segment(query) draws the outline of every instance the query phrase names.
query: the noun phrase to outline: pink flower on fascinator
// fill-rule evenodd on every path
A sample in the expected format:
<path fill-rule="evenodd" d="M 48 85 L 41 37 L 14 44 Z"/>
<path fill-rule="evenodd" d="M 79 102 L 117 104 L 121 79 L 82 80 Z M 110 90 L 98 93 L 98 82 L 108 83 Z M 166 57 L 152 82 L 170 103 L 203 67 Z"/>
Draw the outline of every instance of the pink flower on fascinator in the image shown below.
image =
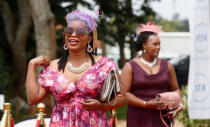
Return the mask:
<path fill-rule="evenodd" d="M 145 31 L 149 32 L 153 32 L 157 34 L 160 32 L 162 32 L 162 26 L 155 25 L 155 23 L 153 22 L 149 22 L 146 24 L 141 24 L 136 28 L 136 32 L 139 34 L 143 32 L 147 32 Z"/>
<path fill-rule="evenodd" d="M 98 16 L 99 14 L 99 10 L 97 10 L 95 11 Z"/>

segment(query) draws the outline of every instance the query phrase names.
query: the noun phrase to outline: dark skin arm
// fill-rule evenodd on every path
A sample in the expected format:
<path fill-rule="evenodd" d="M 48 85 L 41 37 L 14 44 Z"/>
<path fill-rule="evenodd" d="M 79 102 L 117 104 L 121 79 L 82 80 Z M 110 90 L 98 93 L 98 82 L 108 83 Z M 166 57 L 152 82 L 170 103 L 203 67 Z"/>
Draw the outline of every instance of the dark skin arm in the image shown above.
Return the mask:
<path fill-rule="evenodd" d="M 170 62 L 168 62 L 169 75 L 170 79 L 170 86 L 169 90 L 172 91 L 173 91 L 177 92 L 180 96 L 181 99 L 182 97 L 181 96 L 181 92 L 180 92 L 177 80 L 176 74 L 174 68 Z M 175 117 L 178 113 L 184 109 L 184 106 L 179 106 L 179 107 L 172 111 L 167 114 L 170 116 Z"/>
<path fill-rule="evenodd" d="M 36 66 L 45 66 L 49 65 L 50 61 L 48 57 L 44 56 L 40 56 L 35 58 L 31 60 L 30 61 L 28 67 L 27 75 L 26 79 L 26 83 L 27 99 L 29 104 L 32 105 L 36 104 L 43 100 L 48 94 L 48 91 L 43 88 L 38 84 L 35 70 Z"/>
<path fill-rule="evenodd" d="M 181 95 L 178 84 L 175 71 L 173 65 L 172 64 L 168 62 L 168 66 L 169 74 L 170 82 L 169 91 L 174 91 L 178 92 L 180 96 L 181 96 Z"/>
<path fill-rule="evenodd" d="M 158 102 L 154 99 L 147 101 L 146 105 L 144 104 L 144 100 L 140 98 L 135 96 L 135 95 L 130 92 L 132 85 L 132 68 L 130 64 L 131 63 L 126 63 L 122 71 L 121 77 L 122 79 L 123 84 L 125 84 L 126 94 L 127 94 L 128 104 L 132 105 L 133 106 L 144 108 L 156 109 L 160 110 L 164 108 L 165 106 L 164 102 Z"/>

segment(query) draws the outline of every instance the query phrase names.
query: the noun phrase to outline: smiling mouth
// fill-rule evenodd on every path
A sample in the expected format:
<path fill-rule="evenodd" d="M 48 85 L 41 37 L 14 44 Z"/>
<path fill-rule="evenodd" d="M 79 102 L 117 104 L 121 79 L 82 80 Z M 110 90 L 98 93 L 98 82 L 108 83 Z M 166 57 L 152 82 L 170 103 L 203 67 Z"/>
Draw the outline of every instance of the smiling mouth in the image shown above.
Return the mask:
<path fill-rule="evenodd" d="M 70 45 L 77 45 L 79 43 L 78 39 L 70 39 L 69 41 Z"/>

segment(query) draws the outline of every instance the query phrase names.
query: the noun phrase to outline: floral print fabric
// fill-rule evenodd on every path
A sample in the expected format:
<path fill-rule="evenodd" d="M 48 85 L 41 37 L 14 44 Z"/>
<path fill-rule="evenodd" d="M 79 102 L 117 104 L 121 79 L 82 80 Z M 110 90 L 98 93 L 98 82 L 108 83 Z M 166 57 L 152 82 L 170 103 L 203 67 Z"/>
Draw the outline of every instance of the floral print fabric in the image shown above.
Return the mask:
<path fill-rule="evenodd" d="M 109 127 L 111 126 L 107 117 L 105 111 L 99 110 L 89 111 L 85 110 L 82 106 L 81 101 L 87 99 L 98 99 L 99 97 L 100 90 L 103 84 L 104 80 L 110 71 L 116 69 L 116 65 L 110 60 L 104 57 L 99 60 L 91 67 L 89 69 L 81 78 L 75 85 L 71 80 L 61 73 L 49 67 L 49 66 L 40 72 L 38 79 L 39 84 L 48 91 L 56 98 L 57 102 L 53 110 L 51 118 L 50 127 Z"/>

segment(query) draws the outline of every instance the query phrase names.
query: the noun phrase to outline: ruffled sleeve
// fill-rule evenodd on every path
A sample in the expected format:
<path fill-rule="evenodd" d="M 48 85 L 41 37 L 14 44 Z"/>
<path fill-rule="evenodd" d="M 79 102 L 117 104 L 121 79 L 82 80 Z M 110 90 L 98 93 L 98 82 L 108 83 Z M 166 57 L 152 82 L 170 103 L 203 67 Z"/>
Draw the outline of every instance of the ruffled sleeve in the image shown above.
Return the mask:
<path fill-rule="evenodd" d="M 99 76 L 102 82 L 104 79 L 105 79 L 111 70 L 117 70 L 117 66 L 116 65 L 112 60 L 108 59 L 107 58 L 103 65 L 100 69 Z"/>
<path fill-rule="evenodd" d="M 108 60 L 105 64 L 105 65 L 108 69 L 108 72 L 112 70 L 116 70 L 117 68 L 116 64 L 111 60 Z"/>
<path fill-rule="evenodd" d="M 41 70 L 38 76 L 38 82 L 41 86 L 42 87 L 49 91 L 50 91 L 50 85 L 48 85 L 53 83 L 50 83 L 49 79 L 48 81 L 48 78 L 50 74 L 47 70 L 47 68 L 46 68 L 42 70 Z"/>

